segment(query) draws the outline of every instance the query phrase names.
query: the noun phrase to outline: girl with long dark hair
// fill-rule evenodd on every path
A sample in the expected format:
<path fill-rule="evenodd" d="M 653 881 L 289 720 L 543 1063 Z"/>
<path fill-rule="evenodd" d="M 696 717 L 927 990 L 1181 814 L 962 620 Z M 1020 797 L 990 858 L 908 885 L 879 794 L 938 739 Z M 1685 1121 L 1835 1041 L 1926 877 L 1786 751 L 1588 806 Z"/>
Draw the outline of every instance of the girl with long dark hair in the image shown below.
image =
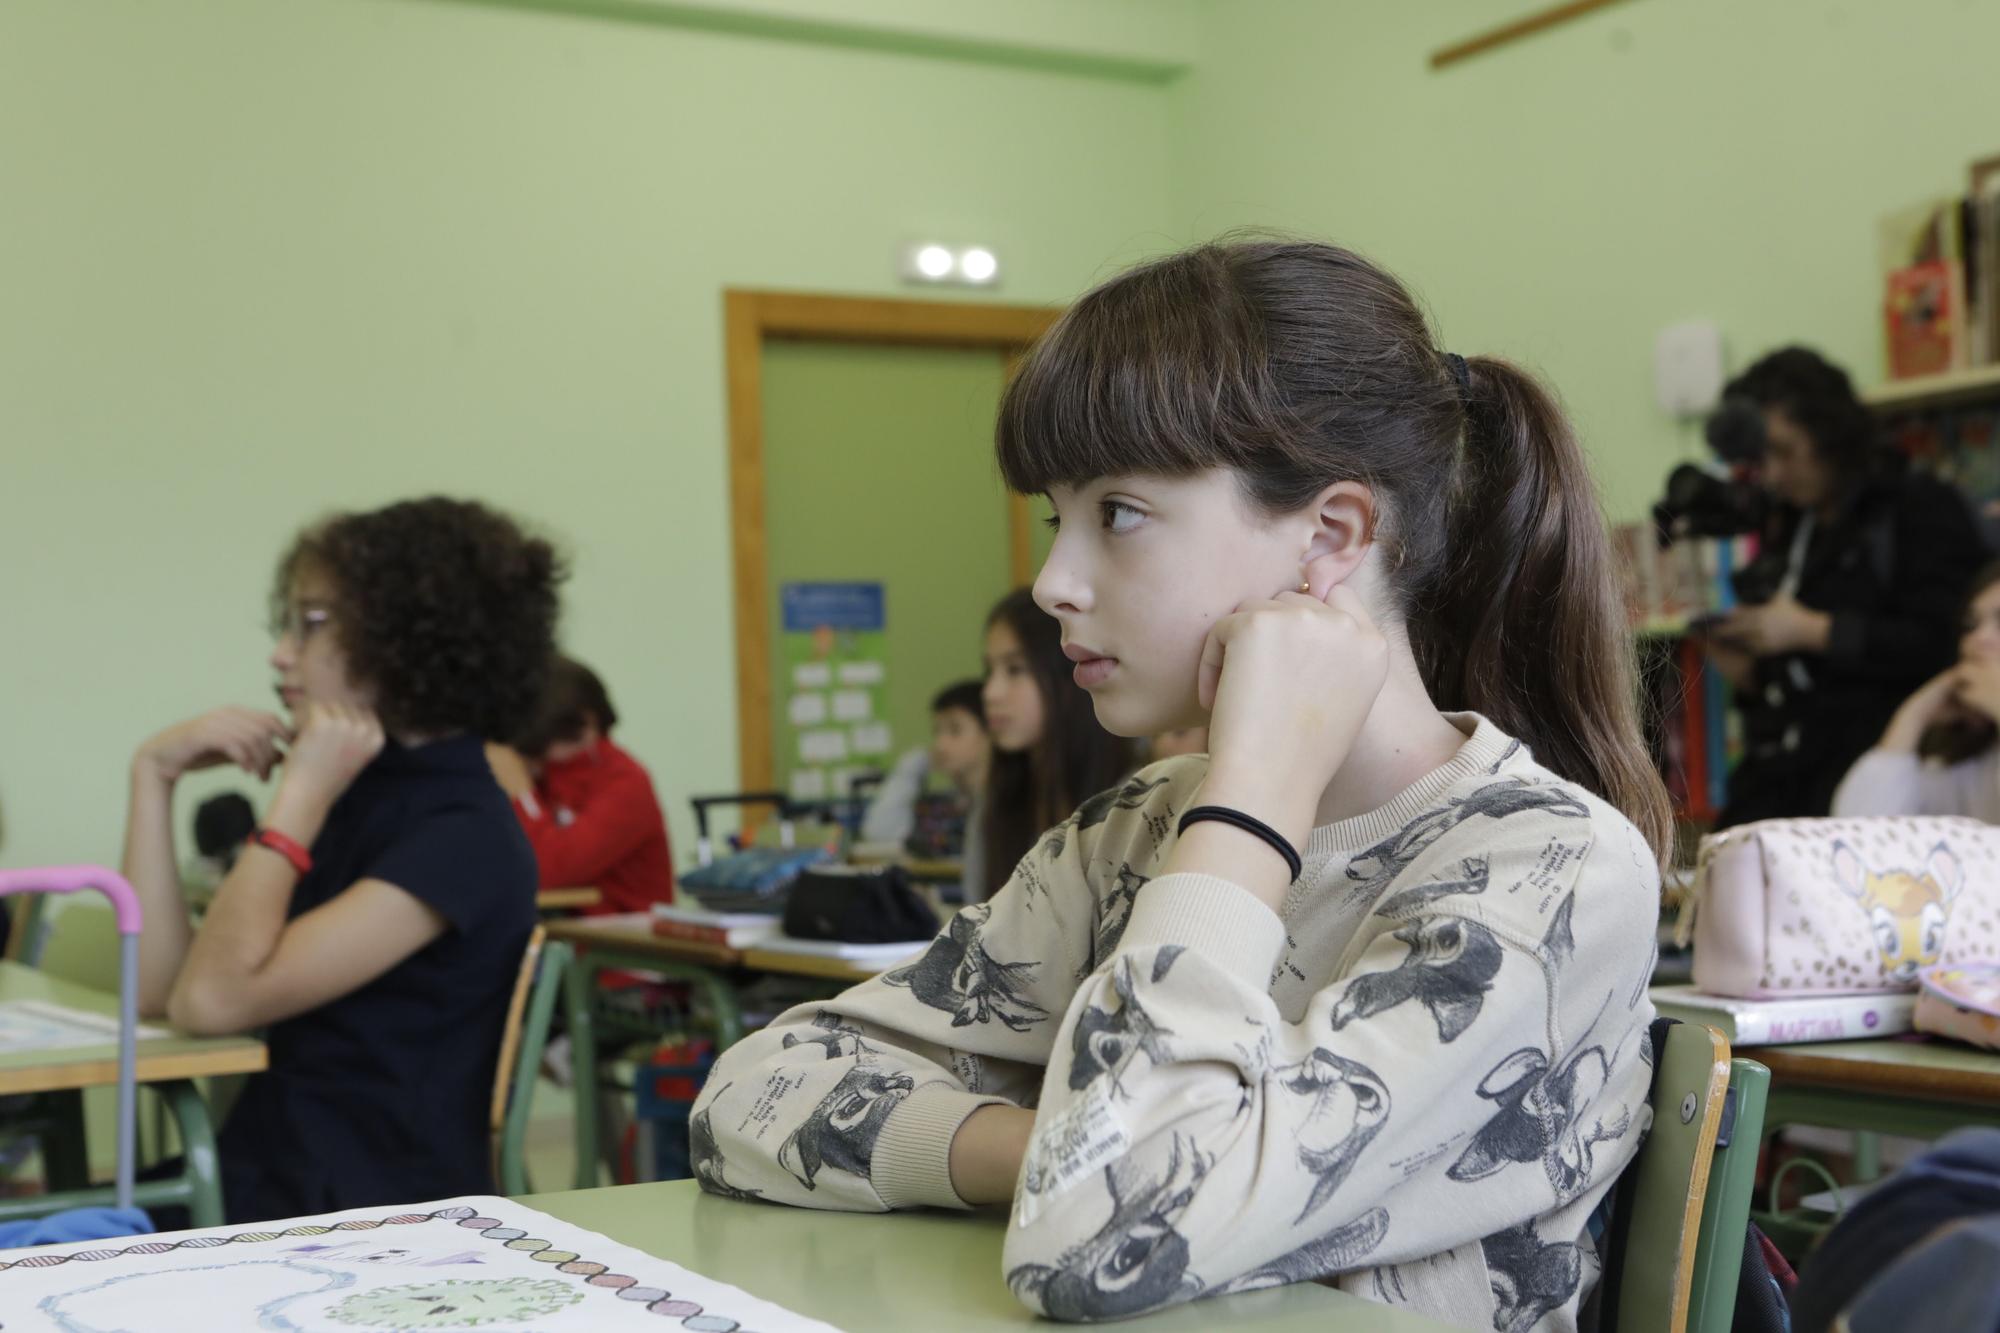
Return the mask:
<path fill-rule="evenodd" d="M 1119 276 L 1081 298 L 1030 353 L 1002 402 L 997 453 L 1011 487 L 1048 496 L 1061 529 L 1033 590 L 1108 731 L 1136 737 L 1208 722 L 1209 752 L 1154 763 L 1047 832 L 991 901 L 963 910 L 919 958 L 828 1003 L 799 1008 L 724 1054 L 696 1108 L 697 1173 L 706 1189 L 807 1206 L 868 1210 L 1012 1203 L 1004 1270 L 1019 1299 L 1054 1319 L 1106 1320 L 1209 1294 L 1316 1279 L 1462 1327 L 1572 1329 L 1599 1265 L 1593 1237 L 1649 1123 L 1651 972 L 1669 808 L 1638 728 L 1633 661 L 1598 501 L 1580 448 L 1549 391 L 1507 361 L 1447 353 L 1402 285 L 1358 255 L 1324 244 L 1254 241 L 1197 247 Z"/>
<path fill-rule="evenodd" d="M 985 714 L 994 752 L 982 813 L 984 858 L 981 882 L 973 887 L 973 900 L 983 900 L 999 889 L 1043 832 L 1057 824 L 1086 799 L 1116 782 L 1135 766 L 1131 741 L 1112 735 L 1096 720 L 1090 695 L 1074 683 L 1071 663 L 1064 654 L 1059 623 L 1035 604 L 1031 590 L 1022 587 L 1002 598 L 989 615 L 983 649 Z"/>

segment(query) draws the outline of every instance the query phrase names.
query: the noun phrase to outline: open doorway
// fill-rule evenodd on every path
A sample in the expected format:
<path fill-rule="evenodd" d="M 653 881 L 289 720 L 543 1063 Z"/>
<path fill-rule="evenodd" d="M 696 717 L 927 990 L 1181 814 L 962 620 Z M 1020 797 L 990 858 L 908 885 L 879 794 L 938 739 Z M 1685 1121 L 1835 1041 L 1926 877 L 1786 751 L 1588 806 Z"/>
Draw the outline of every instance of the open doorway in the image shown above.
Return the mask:
<path fill-rule="evenodd" d="M 804 582 L 881 589 L 887 621 L 875 644 L 886 657 L 886 681 L 877 682 L 870 725 L 825 771 L 885 764 L 927 735 L 921 720 L 929 692 L 977 664 L 978 624 L 999 594 L 1031 579 L 1038 547 L 1025 500 L 1005 494 L 991 460 L 992 411 L 1015 361 L 1060 312 L 1046 307 L 875 299 L 730 290 L 725 295 L 740 780 L 743 790 L 787 789 L 798 765 L 798 729 L 787 725 L 788 678 L 779 589 Z M 839 720 L 830 713 L 813 739 L 831 742 Z"/>

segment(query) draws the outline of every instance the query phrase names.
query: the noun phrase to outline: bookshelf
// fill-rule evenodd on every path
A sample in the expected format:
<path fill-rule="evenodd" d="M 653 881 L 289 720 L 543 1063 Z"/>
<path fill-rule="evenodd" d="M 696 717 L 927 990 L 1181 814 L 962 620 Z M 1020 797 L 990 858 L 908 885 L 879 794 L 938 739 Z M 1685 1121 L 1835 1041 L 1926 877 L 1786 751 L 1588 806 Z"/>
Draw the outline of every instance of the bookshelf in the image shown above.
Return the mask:
<path fill-rule="evenodd" d="M 1889 381 L 1863 395 L 1864 402 L 1876 412 L 1886 414 L 1916 413 L 1958 407 L 2000 399 L 2000 364 L 1991 364 L 1936 375 Z"/>

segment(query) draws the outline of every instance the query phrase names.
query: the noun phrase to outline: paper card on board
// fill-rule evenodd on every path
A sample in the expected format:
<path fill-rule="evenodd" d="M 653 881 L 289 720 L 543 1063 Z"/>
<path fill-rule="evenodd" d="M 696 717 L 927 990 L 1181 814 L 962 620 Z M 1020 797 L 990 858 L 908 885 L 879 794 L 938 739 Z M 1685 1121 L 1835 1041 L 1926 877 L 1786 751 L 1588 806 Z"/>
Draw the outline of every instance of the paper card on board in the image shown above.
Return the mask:
<path fill-rule="evenodd" d="M 858 755 L 878 755 L 888 753 L 892 747 L 892 735 L 890 726 L 886 723 L 877 722 L 854 726 L 850 732 L 853 750 Z"/>
<path fill-rule="evenodd" d="M 832 696 L 832 717 L 839 722 L 852 722 L 865 721 L 871 717 L 873 711 L 871 696 L 864 690 L 844 690 L 835 692 Z"/>
<path fill-rule="evenodd" d="M 842 763 L 849 757 L 849 747 L 847 733 L 841 730 L 821 730 L 801 733 L 799 737 L 799 759 L 806 764 Z"/>
<path fill-rule="evenodd" d="M 885 668 L 883 662 L 871 660 L 842 662 L 838 669 L 839 684 L 846 687 L 880 685 L 885 677 Z"/>
<path fill-rule="evenodd" d="M 793 667 L 793 684 L 795 688 L 803 690 L 826 689 L 834 683 L 831 665 L 824 662 L 798 663 Z"/>
<path fill-rule="evenodd" d="M 816 726 L 824 723 L 828 716 L 828 701 L 824 694 L 811 692 L 794 695 L 789 702 L 789 720 L 795 726 Z"/>

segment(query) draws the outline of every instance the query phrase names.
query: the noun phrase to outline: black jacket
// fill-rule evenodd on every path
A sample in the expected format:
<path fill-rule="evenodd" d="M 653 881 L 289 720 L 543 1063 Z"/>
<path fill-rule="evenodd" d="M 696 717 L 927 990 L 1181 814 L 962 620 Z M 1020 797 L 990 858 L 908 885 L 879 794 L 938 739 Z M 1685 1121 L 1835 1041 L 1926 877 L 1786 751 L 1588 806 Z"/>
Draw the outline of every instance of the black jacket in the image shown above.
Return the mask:
<path fill-rule="evenodd" d="M 1924 474 L 1895 471 L 1870 478 L 1849 498 L 1835 521 L 1820 525 L 1810 538 L 1796 595 L 1801 605 L 1833 615 L 1827 652 L 1759 658 L 1754 687 L 1736 696 L 1744 725 L 1745 754 L 1730 778 L 1728 805 L 1718 821 L 1718 828 L 1762 818 L 1824 815 L 1848 766 L 1875 742 L 1905 697 L 1955 660 L 1965 593 L 1985 554 L 1964 498 L 1948 485 Z M 1737 577 L 1745 601 L 1769 601 L 1782 576 L 1802 512 L 1781 506 L 1761 539 L 1760 556 Z"/>

